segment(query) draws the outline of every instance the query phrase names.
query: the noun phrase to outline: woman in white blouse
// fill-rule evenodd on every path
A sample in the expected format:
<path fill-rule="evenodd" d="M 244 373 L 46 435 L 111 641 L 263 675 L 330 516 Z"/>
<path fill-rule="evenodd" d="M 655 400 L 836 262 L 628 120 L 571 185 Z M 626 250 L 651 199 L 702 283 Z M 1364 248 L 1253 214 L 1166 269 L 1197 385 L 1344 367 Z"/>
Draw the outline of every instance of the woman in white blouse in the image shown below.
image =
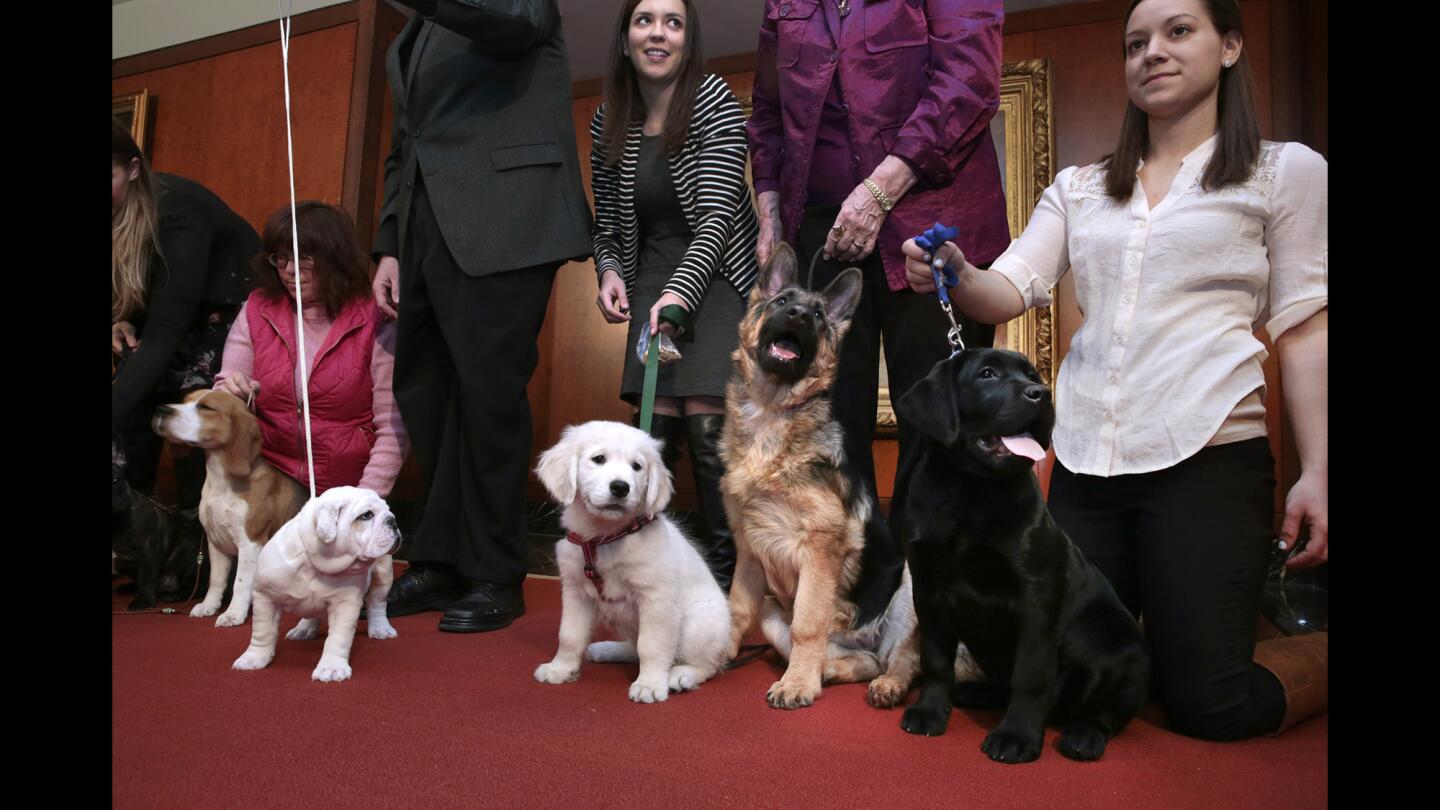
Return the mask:
<path fill-rule="evenodd" d="M 1328 560 L 1327 332 L 1327 162 L 1302 144 L 1260 141 L 1236 0 L 1134 0 L 1124 25 L 1125 76 L 1130 99 L 1116 151 L 1098 164 L 1064 169 L 1045 193 L 1023 235 L 987 270 L 976 269 L 949 242 L 936 253 L 960 274 L 951 296 L 966 315 L 998 324 L 1051 301 L 1050 292 L 1066 270 L 1073 270 L 1078 304 L 1085 318 L 1059 371 L 1049 506 L 1057 522 L 1108 577 L 1131 612 L 1141 616 L 1154 656 L 1158 696 L 1173 729 L 1194 736 L 1222 741 L 1278 732 L 1327 706 L 1328 637 L 1324 632 L 1255 642 L 1255 626 L 1273 538 L 1274 466 L 1266 433 L 1262 363 L 1267 353 L 1253 331 L 1264 326 L 1277 348 L 1302 471 L 1287 497 L 1280 547 L 1293 549 L 1303 524 L 1309 541 L 1286 562 L 1293 569 Z M 911 241 L 905 245 L 909 281 L 916 291 L 933 292 L 930 255 Z"/>

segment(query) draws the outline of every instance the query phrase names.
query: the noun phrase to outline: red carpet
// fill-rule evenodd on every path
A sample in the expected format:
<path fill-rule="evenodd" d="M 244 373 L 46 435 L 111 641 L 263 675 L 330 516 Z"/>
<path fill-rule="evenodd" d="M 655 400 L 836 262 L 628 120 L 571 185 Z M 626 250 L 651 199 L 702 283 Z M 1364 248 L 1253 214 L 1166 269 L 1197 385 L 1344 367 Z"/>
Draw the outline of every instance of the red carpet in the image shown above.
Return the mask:
<path fill-rule="evenodd" d="M 228 669 L 248 644 L 250 626 L 220 629 L 184 613 L 117 615 L 112 619 L 113 807 L 456 807 L 648 807 L 666 805 L 744 807 L 837 807 L 927 805 L 1034 808 L 1319 808 L 1328 803 L 1328 718 L 1315 717 L 1280 737 L 1224 744 L 1195 741 L 1163 730 L 1152 720 L 1133 720 L 1098 763 L 1073 763 L 1054 750 L 1054 729 L 1039 761 L 1018 767 L 992 763 L 978 748 L 986 730 L 998 722 L 998 712 L 955 712 L 944 737 L 916 738 L 899 730 L 900 713 L 865 706 L 863 684 L 828 687 L 815 707 L 791 713 L 770 709 L 762 698 L 781 670 L 766 657 L 658 705 L 633 705 L 625 695 L 636 666 L 587 664 L 579 682 L 560 686 L 538 684 L 530 673 L 554 653 L 560 611 L 558 582 L 531 578 L 526 585 L 528 613 L 505 631 L 465 636 L 438 632 L 438 612 L 394 619 L 400 638 L 384 642 L 357 636 L 352 654 L 353 678 L 338 685 L 309 680 L 324 641 L 280 642 L 275 662 L 260 673 Z"/>

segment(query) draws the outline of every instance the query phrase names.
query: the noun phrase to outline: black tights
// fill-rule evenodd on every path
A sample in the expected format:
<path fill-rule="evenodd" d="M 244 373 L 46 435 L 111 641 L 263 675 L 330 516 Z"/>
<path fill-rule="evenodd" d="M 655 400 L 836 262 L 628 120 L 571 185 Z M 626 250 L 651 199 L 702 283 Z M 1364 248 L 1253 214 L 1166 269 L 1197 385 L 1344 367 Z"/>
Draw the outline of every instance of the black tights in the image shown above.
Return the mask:
<path fill-rule="evenodd" d="M 1266 438 L 1209 447 L 1171 468 L 1155 472 L 1106 478 L 1072 473 L 1057 461 L 1049 490 L 1049 506 L 1056 522 L 1107 577 L 1131 614 L 1141 617 L 1154 659 L 1153 669 L 1159 700 L 1174 731 L 1208 740 L 1236 740 L 1274 731 L 1285 713 L 1285 695 L 1278 679 L 1252 661 L 1256 624 L 1274 531 L 1274 465 Z"/>

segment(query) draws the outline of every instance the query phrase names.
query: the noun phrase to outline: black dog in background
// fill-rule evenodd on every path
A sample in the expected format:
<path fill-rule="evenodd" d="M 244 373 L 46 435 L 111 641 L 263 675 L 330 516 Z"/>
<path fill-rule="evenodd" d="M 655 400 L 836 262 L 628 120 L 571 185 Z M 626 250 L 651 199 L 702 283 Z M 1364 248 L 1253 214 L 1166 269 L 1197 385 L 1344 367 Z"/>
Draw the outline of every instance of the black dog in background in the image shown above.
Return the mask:
<path fill-rule="evenodd" d="M 154 607 L 157 601 L 182 602 L 193 598 L 200 583 L 208 582 L 208 560 L 204 556 L 205 536 L 196 510 L 169 510 L 132 489 L 126 479 L 126 460 L 118 440 L 112 438 L 112 548 L 115 572 L 133 577 L 136 584 L 136 595 L 126 610 L 140 610 Z"/>
<path fill-rule="evenodd" d="M 920 432 L 920 446 L 908 471 L 909 488 L 899 527 L 911 570 L 921 641 L 921 697 L 901 718 L 904 731 L 934 736 L 945 732 L 952 703 L 961 707 L 1006 709 L 1002 720 L 980 746 L 996 762 L 1031 762 L 1040 755 L 1046 722 L 1062 727 L 1058 750 L 1071 759 L 1094 760 L 1145 702 L 1151 660 L 1136 623 L 1106 580 L 1052 520 L 1031 469 L 1049 444 L 1055 417 L 1051 394 L 1027 358 L 1011 350 L 968 350 L 939 363 L 895 403 L 897 414 Z M 955 684 L 953 671 L 957 645 L 964 642 L 991 681 Z"/>

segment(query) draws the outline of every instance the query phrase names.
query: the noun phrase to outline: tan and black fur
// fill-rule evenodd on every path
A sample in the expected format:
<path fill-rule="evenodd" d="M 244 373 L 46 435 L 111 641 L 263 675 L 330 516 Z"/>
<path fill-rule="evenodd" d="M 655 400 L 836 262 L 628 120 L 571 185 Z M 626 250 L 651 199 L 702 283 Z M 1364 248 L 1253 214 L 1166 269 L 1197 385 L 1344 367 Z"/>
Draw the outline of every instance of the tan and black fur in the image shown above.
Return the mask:
<path fill-rule="evenodd" d="M 767 702 L 778 709 L 808 706 L 819 696 L 822 683 L 870 681 L 868 699 L 874 706 L 891 707 L 902 701 L 918 668 L 914 610 L 903 557 L 876 511 L 868 490 L 844 458 L 842 434 L 825 393 L 834 383 L 841 343 L 861 294 L 861 271 L 850 267 L 821 292 L 805 291 L 795 283 L 797 259 L 788 245 L 780 244 L 752 290 L 726 395 L 727 416 L 721 451 L 726 469 L 722 486 L 728 520 L 736 538 L 737 562 L 730 594 L 732 657 L 758 617 L 767 638 L 789 661 L 785 675 L 768 690 Z"/>

